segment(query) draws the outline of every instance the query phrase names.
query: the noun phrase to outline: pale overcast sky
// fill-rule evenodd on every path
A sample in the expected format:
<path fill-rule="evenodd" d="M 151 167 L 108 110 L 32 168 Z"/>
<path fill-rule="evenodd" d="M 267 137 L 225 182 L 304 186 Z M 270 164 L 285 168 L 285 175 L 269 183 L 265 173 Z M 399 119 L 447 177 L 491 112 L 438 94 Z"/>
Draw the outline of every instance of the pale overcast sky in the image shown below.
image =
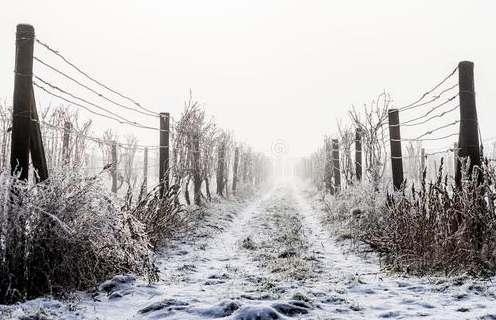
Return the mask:
<path fill-rule="evenodd" d="M 208 1 L 204 0 L 158 1 L 66 1 L 20 1 L 2 0 L 0 4 L 0 97 L 11 103 L 13 87 L 15 27 L 19 23 L 29 23 L 35 26 L 37 37 L 58 50 L 96 78 L 131 96 L 149 108 L 159 112 L 167 111 L 177 118 L 191 89 L 196 99 L 204 104 L 208 113 L 216 118 L 222 127 L 234 130 L 238 140 L 246 140 L 258 150 L 269 152 L 273 141 L 286 140 L 292 155 L 307 155 L 322 143 L 323 134 L 336 132 L 336 117 L 348 121 L 347 112 L 352 104 L 368 103 L 384 89 L 388 90 L 398 106 L 411 102 L 449 73 L 462 60 L 474 60 L 478 110 L 483 137 L 496 136 L 496 93 L 493 89 L 496 85 L 496 1 L 397 1 L 329 1 L 269 1 Z M 123 134 L 127 131 L 135 132 L 145 144 L 157 144 L 157 134 L 112 123 L 93 117 L 98 129 L 110 125 Z M 67 83 L 37 65 L 34 73 L 61 85 Z M 54 63 L 48 52 L 37 45 L 35 55 Z M 39 93 L 36 98 L 40 104 L 48 104 L 52 99 Z M 116 109 L 120 114 L 134 119 L 135 115 Z M 143 122 L 154 126 L 156 121 L 138 118 Z"/>

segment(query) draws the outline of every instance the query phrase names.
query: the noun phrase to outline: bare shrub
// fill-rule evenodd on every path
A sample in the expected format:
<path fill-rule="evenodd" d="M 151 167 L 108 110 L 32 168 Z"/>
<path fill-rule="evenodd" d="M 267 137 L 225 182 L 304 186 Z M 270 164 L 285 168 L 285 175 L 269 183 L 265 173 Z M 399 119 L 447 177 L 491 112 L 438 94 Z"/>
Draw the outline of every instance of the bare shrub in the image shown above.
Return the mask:
<path fill-rule="evenodd" d="M 154 187 L 145 197 L 141 198 L 133 205 L 131 196 L 127 197 L 125 211 L 127 211 L 144 224 L 147 237 L 155 248 L 162 240 L 170 238 L 177 232 L 179 228 L 185 225 L 186 221 L 186 210 L 184 205 L 179 204 L 178 198 L 180 194 L 180 188 L 176 185 L 171 185 L 164 193 L 162 197 L 159 186 Z"/>
<path fill-rule="evenodd" d="M 49 169 L 62 165 L 77 168 L 84 164 L 85 160 L 85 153 L 88 146 L 86 136 L 88 135 L 92 125 L 92 120 L 81 121 L 78 111 L 71 110 L 68 106 L 61 105 L 54 107 L 50 105 L 45 108 L 39 108 L 40 112 L 41 130 L 43 138 L 46 156 Z M 70 123 L 67 150 L 63 150 L 63 145 L 64 127 L 66 122 Z"/>
<path fill-rule="evenodd" d="M 194 187 L 194 203 L 200 206 L 202 197 L 201 190 L 202 181 L 211 173 L 207 171 L 211 169 L 209 160 L 204 157 L 212 155 L 214 144 L 208 139 L 215 139 L 217 129 L 215 123 L 211 120 L 207 121 L 206 114 L 198 102 L 194 101 L 190 92 L 189 100 L 186 103 L 180 118 L 173 127 L 172 134 L 172 174 L 174 183 L 180 186 L 184 186 L 184 192 L 185 200 L 188 205 L 191 203 L 189 192 L 190 182 L 193 181 Z"/>
<path fill-rule="evenodd" d="M 84 289 L 97 284 L 118 273 L 132 273 L 145 276 L 151 281 L 157 280 L 157 271 L 154 265 L 150 242 L 146 234 L 145 226 L 132 215 L 120 209 L 113 195 L 106 190 L 99 177 L 85 178 L 78 170 L 53 170 L 48 180 L 35 186 L 13 178 L 7 170 L 0 173 L 0 274 L 0 302 L 5 303 L 32 298 L 45 294 L 58 295 L 76 289 Z"/>
<path fill-rule="evenodd" d="M 217 158 L 217 164 L 216 177 L 217 187 L 216 194 L 222 197 L 227 197 L 229 192 L 228 183 L 229 179 L 230 167 L 230 163 L 232 156 L 232 151 L 234 148 L 233 136 L 232 132 L 222 131 L 219 136 L 217 143 L 217 150 L 216 154 Z M 247 169 L 247 173 L 250 178 L 252 184 L 253 170 L 252 166 L 253 164 L 253 156 L 254 155 L 250 154 L 250 165 L 246 167 Z"/>
<path fill-rule="evenodd" d="M 341 170 L 343 178 L 346 182 L 345 186 L 353 183 L 355 178 L 355 165 L 352 159 L 351 151 L 355 144 L 355 132 L 351 126 L 344 126 L 338 121 L 339 137 L 339 146 L 341 150 L 340 155 Z"/>
<path fill-rule="evenodd" d="M 405 165 L 405 174 L 410 182 L 415 183 L 419 183 L 422 178 L 423 170 L 421 166 L 422 162 L 421 155 L 422 146 L 421 142 L 416 142 L 409 142 L 406 146 L 406 157 L 404 157 L 403 161 Z M 424 161 L 425 164 L 425 158 Z"/>
<path fill-rule="evenodd" d="M 326 149 L 327 144 L 324 138 L 324 146 L 321 147 L 308 158 L 304 160 L 306 168 L 311 184 L 315 186 L 319 192 L 325 191 L 325 187 L 331 187 L 325 185 L 325 181 L 330 181 L 331 177 L 326 177 L 326 165 L 330 165 L 330 157 L 328 153 L 330 151 Z"/>
<path fill-rule="evenodd" d="M 138 150 L 137 147 L 138 141 L 137 137 L 133 134 L 127 134 L 123 137 L 125 138 L 126 146 L 120 156 L 119 162 L 123 164 L 123 171 L 122 169 L 118 176 L 125 183 L 126 183 L 129 191 L 133 190 L 138 191 L 136 187 L 138 180 L 138 172 L 135 170 L 136 156 Z"/>
<path fill-rule="evenodd" d="M 372 181 L 377 185 L 379 184 L 384 175 L 388 158 L 387 147 L 387 141 L 386 137 L 387 131 L 388 111 L 392 103 L 389 93 L 384 92 L 379 95 L 377 99 L 372 101 L 370 107 L 364 104 L 364 109 L 363 120 L 361 114 L 355 110 L 355 106 L 349 113 L 351 119 L 355 127 L 361 130 L 362 137 L 363 153 L 365 173 L 365 177 Z"/>

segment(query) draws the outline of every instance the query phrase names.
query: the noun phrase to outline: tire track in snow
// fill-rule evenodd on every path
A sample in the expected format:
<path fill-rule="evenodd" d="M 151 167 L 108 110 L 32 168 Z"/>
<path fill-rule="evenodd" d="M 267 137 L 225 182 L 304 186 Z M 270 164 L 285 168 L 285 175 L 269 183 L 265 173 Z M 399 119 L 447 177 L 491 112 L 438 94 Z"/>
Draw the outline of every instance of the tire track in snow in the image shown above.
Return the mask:
<path fill-rule="evenodd" d="M 209 293 L 205 297 L 211 299 L 213 290 L 217 296 L 223 296 L 227 298 L 238 296 L 243 293 L 236 288 L 246 286 L 245 279 L 260 273 L 260 270 L 253 264 L 249 263 L 249 259 L 243 253 L 239 248 L 239 243 L 243 236 L 247 224 L 258 209 L 261 203 L 270 197 L 273 193 L 275 189 L 270 189 L 264 196 L 254 201 L 246 208 L 237 213 L 233 219 L 225 229 L 215 237 L 207 241 L 207 244 L 204 250 L 196 251 L 190 256 L 185 256 L 181 259 L 187 263 L 193 265 L 193 270 L 188 276 L 187 286 L 181 288 L 187 291 L 187 295 L 194 295 L 204 291 L 207 285 Z"/>
<path fill-rule="evenodd" d="M 247 291 L 256 291 L 258 286 L 256 282 L 246 281 L 260 273 L 256 265 L 249 263 L 249 259 L 240 254 L 237 242 L 243 232 L 244 227 L 258 209 L 260 203 L 270 197 L 275 190 L 270 189 L 267 193 L 247 205 L 224 202 L 208 209 L 215 220 L 208 219 L 208 224 L 213 224 L 218 229 L 213 237 L 204 232 L 213 232 L 211 227 L 201 230 L 202 234 L 191 239 L 173 240 L 169 248 L 158 254 L 157 261 L 160 271 L 160 281 L 155 284 L 149 284 L 138 280 L 127 283 L 120 283 L 108 294 L 103 292 L 94 297 L 82 292 L 81 302 L 77 305 L 78 315 L 70 314 L 70 319 L 185 319 L 216 318 L 232 313 L 232 309 L 237 307 L 231 299 L 241 297 Z"/>
<path fill-rule="evenodd" d="M 177 311 L 170 316 L 163 314 L 164 318 L 185 319 L 219 318 L 240 320 L 263 319 L 389 319 L 401 318 L 452 319 L 457 317 L 477 319 L 494 313 L 494 295 L 485 295 L 484 288 L 467 284 L 456 285 L 456 282 L 422 278 L 401 278 L 385 274 L 374 261 L 368 261 L 342 251 L 342 245 L 337 244 L 320 222 L 323 213 L 310 204 L 297 186 L 293 182 L 285 181 L 280 183 L 262 199 L 255 202 L 232 222 L 229 228 L 212 242 L 211 246 L 202 254 L 195 272 L 197 277 L 190 288 L 177 288 L 176 298 L 194 297 L 188 301 L 191 307 L 183 312 Z M 279 227 L 273 223 L 271 214 L 296 218 L 302 226 L 301 239 L 308 245 L 299 256 L 314 256 L 306 277 L 300 279 L 267 269 L 262 262 L 253 259 L 256 255 L 244 253 L 239 247 L 240 241 L 248 235 L 256 235 L 267 240 L 267 249 L 276 252 L 275 239 L 286 234 L 288 228 L 282 223 Z M 228 275 L 225 282 L 216 282 L 206 290 L 197 286 L 207 274 L 224 273 Z M 252 278 L 269 280 L 273 287 L 266 288 L 258 282 L 246 281 Z M 163 318 L 159 314 L 152 314 L 154 318 Z M 258 293 L 259 297 L 254 299 L 250 297 Z M 283 260 L 290 264 L 291 259 Z"/>

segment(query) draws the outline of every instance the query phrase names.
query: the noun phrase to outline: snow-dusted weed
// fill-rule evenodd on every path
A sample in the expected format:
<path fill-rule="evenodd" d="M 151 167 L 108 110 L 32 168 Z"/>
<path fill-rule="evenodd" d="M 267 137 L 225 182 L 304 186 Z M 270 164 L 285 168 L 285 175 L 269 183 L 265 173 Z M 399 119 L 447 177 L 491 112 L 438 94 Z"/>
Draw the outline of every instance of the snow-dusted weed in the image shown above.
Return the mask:
<path fill-rule="evenodd" d="M 483 183 L 479 183 L 476 177 L 469 179 L 465 169 L 462 188 L 458 189 L 451 185 L 443 174 L 441 165 L 437 181 L 427 182 L 425 173 L 420 185 L 413 185 L 401 192 L 387 193 L 366 182 L 349 187 L 336 196 L 326 196 L 323 201 L 327 209 L 325 220 L 340 239 L 351 239 L 361 251 L 373 250 L 380 253 L 389 270 L 402 273 L 425 275 L 430 274 L 452 275 L 468 272 L 473 275 L 490 274 L 496 270 L 496 217 L 494 209 L 494 197 L 490 187 L 493 177 L 486 167 L 483 168 Z"/>
<path fill-rule="evenodd" d="M 6 171 L 0 172 L 0 275 L 0 301 L 5 302 L 28 299 L 47 294 L 58 295 L 77 289 L 89 288 L 119 273 L 132 273 L 145 276 L 152 281 L 157 278 L 150 242 L 145 231 L 145 226 L 132 215 L 121 210 L 114 195 L 106 190 L 98 176 L 88 178 L 77 170 L 62 170 L 55 170 L 47 181 L 34 185 L 18 180 Z"/>

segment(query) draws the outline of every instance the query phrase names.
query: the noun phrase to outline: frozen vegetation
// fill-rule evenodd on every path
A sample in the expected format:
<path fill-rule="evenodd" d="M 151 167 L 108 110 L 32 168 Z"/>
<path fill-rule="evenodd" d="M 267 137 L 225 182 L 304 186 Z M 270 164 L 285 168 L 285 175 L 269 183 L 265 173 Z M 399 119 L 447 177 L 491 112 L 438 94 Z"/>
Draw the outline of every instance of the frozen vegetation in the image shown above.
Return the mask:
<path fill-rule="evenodd" d="M 160 280 L 152 283 L 130 273 L 112 277 L 92 290 L 80 291 L 62 300 L 47 297 L 34 299 L 23 303 L 0 307 L 1 317 L 7 319 L 234 319 L 241 320 L 260 319 L 409 319 L 413 318 L 436 319 L 496 319 L 496 279 L 478 279 L 463 275 L 448 277 L 435 276 L 417 277 L 384 272 L 375 253 L 358 255 L 350 250 L 354 247 L 351 242 L 336 236 L 328 220 L 325 204 L 292 180 L 282 180 L 258 195 L 248 199 L 213 201 L 200 218 L 202 222 L 191 227 L 188 233 L 176 237 L 158 250 L 156 263 Z"/>

